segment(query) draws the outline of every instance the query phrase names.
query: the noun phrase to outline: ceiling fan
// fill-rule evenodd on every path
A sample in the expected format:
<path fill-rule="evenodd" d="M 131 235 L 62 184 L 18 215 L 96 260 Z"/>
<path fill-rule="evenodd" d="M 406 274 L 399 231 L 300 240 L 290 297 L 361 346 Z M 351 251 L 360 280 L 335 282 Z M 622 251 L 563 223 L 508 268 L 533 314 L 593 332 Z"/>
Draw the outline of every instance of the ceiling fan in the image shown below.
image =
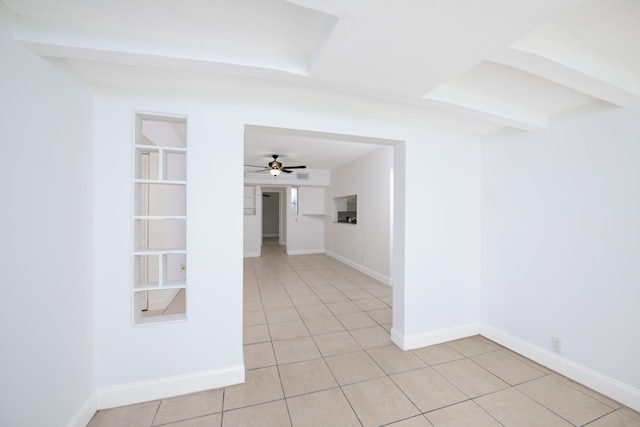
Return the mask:
<path fill-rule="evenodd" d="M 273 161 L 269 162 L 267 166 L 246 165 L 244 166 L 251 167 L 261 168 L 262 169 L 256 172 L 268 171 L 272 176 L 278 176 L 281 172 L 288 173 L 294 172 L 290 169 L 303 169 L 307 167 L 303 165 L 295 166 L 284 166 L 281 162 L 277 161 L 279 156 L 274 154 L 273 156 Z"/>

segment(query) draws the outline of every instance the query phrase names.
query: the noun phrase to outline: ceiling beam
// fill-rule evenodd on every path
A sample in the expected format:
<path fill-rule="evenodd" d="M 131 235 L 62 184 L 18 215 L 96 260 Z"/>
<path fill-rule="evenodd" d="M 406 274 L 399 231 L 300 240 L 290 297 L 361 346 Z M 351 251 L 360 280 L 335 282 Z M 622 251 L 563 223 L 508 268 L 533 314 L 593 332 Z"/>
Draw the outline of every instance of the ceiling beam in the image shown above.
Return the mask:
<path fill-rule="evenodd" d="M 488 60 L 515 68 L 538 76 L 586 94 L 593 97 L 621 107 L 630 107 L 640 105 L 640 80 L 637 76 L 620 69 L 614 68 L 569 48 L 553 40 L 533 33 L 520 40 L 501 52 L 488 58 Z"/>
<path fill-rule="evenodd" d="M 482 96 L 462 90 L 450 85 L 445 84 L 435 89 L 423 96 L 423 99 L 440 104 L 440 108 L 445 108 L 452 111 L 520 130 L 529 131 L 547 127 L 547 118 L 543 115 L 524 110 L 516 106 L 504 103 L 497 100 Z"/>
<path fill-rule="evenodd" d="M 40 56 L 97 61 L 105 61 L 128 65 L 157 66 L 178 69 L 196 69 L 202 71 L 236 71 L 240 68 L 257 70 L 263 73 L 281 72 L 307 77 L 309 69 L 309 58 L 297 58 L 286 55 L 265 55 L 261 57 L 229 51 L 227 52 L 217 51 L 206 45 L 206 41 L 201 43 L 196 40 L 182 41 L 135 34 L 124 34 L 108 30 L 52 23 L 26 18 L 22 18 L 16 28 L 14 35 L 16 40 Z"/>

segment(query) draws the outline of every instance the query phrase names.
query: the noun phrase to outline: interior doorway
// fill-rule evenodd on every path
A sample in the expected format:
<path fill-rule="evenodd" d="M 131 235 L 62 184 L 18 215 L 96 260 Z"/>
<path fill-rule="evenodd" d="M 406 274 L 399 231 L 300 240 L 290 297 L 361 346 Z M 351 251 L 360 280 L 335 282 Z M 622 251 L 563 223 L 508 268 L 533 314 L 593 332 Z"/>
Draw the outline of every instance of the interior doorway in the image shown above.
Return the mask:
<path fill-rule="evenodd" d="M 285 213 L 284 204 L 286 196 L 285 192 L 285 188 L 271 187 L 262 187 L 262 246 L 285 246 L 286 242 L 285 229 Z"/>

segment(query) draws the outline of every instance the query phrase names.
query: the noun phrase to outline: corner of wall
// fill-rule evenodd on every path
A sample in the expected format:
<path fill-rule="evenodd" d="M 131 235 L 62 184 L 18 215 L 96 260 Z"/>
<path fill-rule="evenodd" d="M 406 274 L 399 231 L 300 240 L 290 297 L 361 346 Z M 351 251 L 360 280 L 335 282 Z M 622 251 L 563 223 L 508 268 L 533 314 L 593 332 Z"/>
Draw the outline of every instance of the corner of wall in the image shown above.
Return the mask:
<path fill-rule="evenodd" d="M 68 424 L 68 427 L 86 427 L 95 414 L 97 410 L 97 395 L 94 389 L 87 398 L 84 403 L 79 409 L 75 415 Z"/>
<path fill-rule="evenodd" d="M 479 334 L 480 328 L 480 324 L 476 323 L 466 324 L 450 328 L 408 335 L 401 332 L 394 328 L 391 329 L 391 340 L 395 343 L 402 349 L 406 351 L 414 349 L 438 344 L 472 336 Z"/>

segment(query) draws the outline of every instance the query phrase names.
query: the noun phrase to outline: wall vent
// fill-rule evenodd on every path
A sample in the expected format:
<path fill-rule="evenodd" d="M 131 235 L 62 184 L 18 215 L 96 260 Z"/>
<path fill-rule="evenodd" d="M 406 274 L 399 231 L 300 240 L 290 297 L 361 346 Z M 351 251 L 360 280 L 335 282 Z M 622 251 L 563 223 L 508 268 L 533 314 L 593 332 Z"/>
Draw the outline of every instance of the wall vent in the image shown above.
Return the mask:
<path fill-rule="evenodd" d="M 309 173 L 296 173 L 296 178 L 299 180 L 309 180 Z"/>

